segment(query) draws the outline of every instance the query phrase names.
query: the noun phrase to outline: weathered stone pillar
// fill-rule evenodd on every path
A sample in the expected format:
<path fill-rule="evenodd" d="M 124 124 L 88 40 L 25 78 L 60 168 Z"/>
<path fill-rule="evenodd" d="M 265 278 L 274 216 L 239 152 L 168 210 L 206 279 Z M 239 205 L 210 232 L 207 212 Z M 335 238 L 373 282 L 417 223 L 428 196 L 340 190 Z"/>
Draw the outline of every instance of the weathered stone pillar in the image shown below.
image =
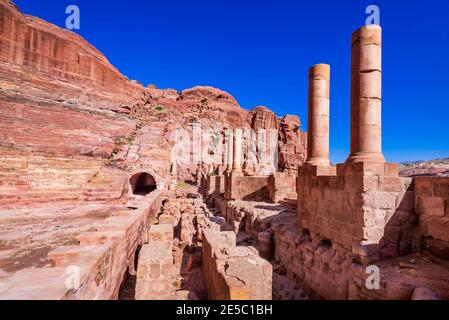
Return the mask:
<path fill-rule="evenodd" d="M 232 170 L 233 166 L 233 161 L 234 161 L 233 157 L 234 139 L 233 134 L 233 130 L 231 129 L 227 129 L 225 130 L 226 148 L 226 155 L 225 162 L 226 160 L 227 169 L 225 170 L 225 174 L 230 174 Z"/>
<path fill-rule="evenodd" d="M 170 172 L 170 179 L 169 190 L 175 190 L 177 185 L 177 162 L 175 161 L 171 163 Z"/>
<path fill-rule="evenodd" d="M 235 129 L 234 132 L 234 151 L 233 153 L 234 157 L 232 173 L 242 173 L 242 166 L 243 138 L 243 133 L 242 129 Z"/>
<path fill-rule="evenodd" d="M 361 28 L 353 33 L 352 38 L 351 89 L 351 152 L 347 162 L 386 162 L 382 153 L 381 134 L 381 85 L 382 79 L 381 56 L 381 27 L 377 25 L 369 25 Z"/>
<path fill-rule="evenodd" d="M 308 153 L 307 164 L 317 166 L 330 166 L 329 155 L 329 113 L 330 81 L 330 66 L 326 64 L 318 64 L 309 68 L 309 86 L 308 119 Z"/>

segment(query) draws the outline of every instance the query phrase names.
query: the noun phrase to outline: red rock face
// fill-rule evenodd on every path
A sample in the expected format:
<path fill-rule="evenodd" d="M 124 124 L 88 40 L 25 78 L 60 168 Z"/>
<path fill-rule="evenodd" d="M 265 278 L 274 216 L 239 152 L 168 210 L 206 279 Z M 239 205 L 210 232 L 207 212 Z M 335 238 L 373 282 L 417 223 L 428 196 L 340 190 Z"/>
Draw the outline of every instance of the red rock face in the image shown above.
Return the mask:
<path fill-rule="evenodd" d="M 116 201 L 127 192 L 127 182 L 131 175 L 139 171 L 147 171 L 160 183 L 167 184 L 170 174 L 171 135 L 174 129 L 198 122 L 205 128 L 216 129 L 245 127 L 262 128 L 278 128 L 279 120 L 268 108 L 259 107 L 250 112 L 243 109 L 229 93 L 210 87 L 196 87 L 179 92 L 172 89 L 161 90 L 151 86 L 145 88 L 136 81 L 130 81 L 111 65 L 99 51 L 75 33 L 57 27 L 40 19 L 22 14 L 9 0 L 0 0 L 0 149 L 0 206 L 9 207 L 57 201 Z M 284 164 L 297 160 L 290 152 L 303 152 L 300 148 L 290 148 L 281 167 L 296 166 Z M 194 166 L 178 168 L 180 172 L 194 172 Z M 106 178 L 111 171 L 115 173 L 115 178 Z M 295 145 L 302 142 L 293 135 Z"/>
<path fill-rule="evenodd" d="M 250 123 L 252 129 L 258 130 L 259 129 L 278 129 L 279 125 L 279 122 L 275 114 L 271 110 L 266 107 L 262 106 L 258 106 L 249 112 L 248 118 L 248 122 Z"/>
<path fill-rule="evenodd" d="M 287 115 L 280 120 L 279 131 L 279 171 L 296 171 L 298 167 L 306 161 L 307 155 L 307 134 L 301 131 L 300 126 L 301 125 L 300 120 L 297 116 Z"/>

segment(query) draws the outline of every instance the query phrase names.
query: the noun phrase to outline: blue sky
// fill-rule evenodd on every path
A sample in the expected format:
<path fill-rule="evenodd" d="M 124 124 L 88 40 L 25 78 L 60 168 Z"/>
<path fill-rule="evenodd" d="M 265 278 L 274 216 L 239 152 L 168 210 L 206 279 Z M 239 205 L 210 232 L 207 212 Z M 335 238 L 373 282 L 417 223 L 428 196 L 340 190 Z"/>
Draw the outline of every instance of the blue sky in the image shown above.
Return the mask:
<path fill-rule="evenodd" d="M 111 63 L 127 76 L 147 84 L 154 83 L 160 88 L 173 88 L 180 90 L 197 85 L 212 85 L 233 94 L 243 107 L 249 109 L 258 105 L 268 106 L 279 115 L 296 114 L 302 118 L 303 129 L 307 131 L 307 74 L 309 66 L 318 63 L 329 63 L 332 69 L 331 92 L 331 160 L 337 163 L 345 160 L 349 152 L 350 37 L 352 32 L 365 23 L 367 5 L 374 4 L 380 8 L 380 23 L 383 28 L 383 150 L 387 160 L 392 162 L 449 157 L 449 1 L 443 0 L 381 0 L 319 0 L 314 1 L 280 0 L 209 0 L 179 1 L 129 0 L 125 1 L 101 0 L 14 0 L 23 12 L 40 17 L 64 28 L 66 19 L 65 8 L 70 4 L 78 5 L 81 11 L 81 29 L 76 31 L 104 53 Z"/>

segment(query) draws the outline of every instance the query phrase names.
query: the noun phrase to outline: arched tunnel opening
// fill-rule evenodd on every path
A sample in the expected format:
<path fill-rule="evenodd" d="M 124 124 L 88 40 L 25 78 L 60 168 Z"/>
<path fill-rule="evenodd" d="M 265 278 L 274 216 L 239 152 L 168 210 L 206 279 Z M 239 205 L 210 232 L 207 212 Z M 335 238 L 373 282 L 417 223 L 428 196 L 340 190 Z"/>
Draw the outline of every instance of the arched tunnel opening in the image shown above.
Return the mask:
<path fill-rule="evenodd" d="M 144 196 L 148 194 L 157 189 L 157 186 L 156 181 L 152 175 L 148 173 L 144 172 L 140 173 L 138 173 L 134 175 L 130 178 L 130 184 L 134 195 L 139 195 Z"/>

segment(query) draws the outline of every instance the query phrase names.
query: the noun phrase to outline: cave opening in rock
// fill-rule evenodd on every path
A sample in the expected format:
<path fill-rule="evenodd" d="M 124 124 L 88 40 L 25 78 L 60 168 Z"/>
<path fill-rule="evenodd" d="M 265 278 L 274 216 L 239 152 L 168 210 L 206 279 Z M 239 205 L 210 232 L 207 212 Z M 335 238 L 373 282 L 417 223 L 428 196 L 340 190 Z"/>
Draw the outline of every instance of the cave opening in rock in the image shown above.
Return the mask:
<path fill-rule="evenodd" d="M 152 175 L 148 173 L 144 172 L 140 173 L 138 173 L 132 176 L 130 180 L 130 184 L 134 195 L 140 195 L 144 196 L 148 194 L 157 189 L 157 186 L 156 181 Z"/>

